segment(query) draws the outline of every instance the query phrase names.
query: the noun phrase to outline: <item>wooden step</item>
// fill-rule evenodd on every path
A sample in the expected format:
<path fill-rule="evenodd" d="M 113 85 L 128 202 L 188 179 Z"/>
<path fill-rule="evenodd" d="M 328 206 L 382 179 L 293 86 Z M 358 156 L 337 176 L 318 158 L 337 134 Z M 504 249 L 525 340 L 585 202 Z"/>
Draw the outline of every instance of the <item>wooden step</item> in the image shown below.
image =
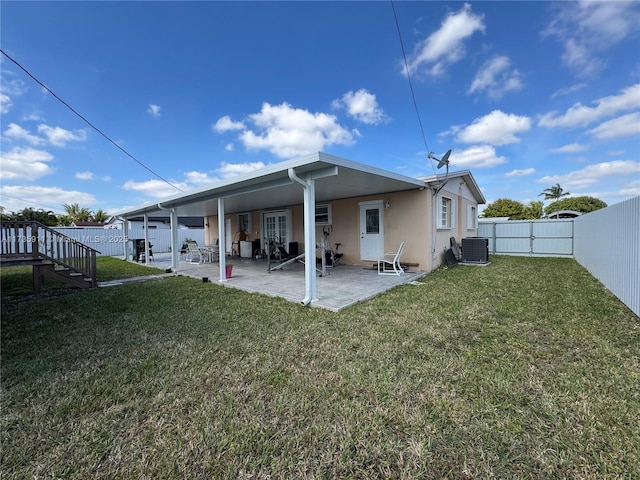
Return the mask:
<path fill-rule="evenodd" d="M 67 268 L 57 268 L 54 264 L 48 263 L 44 263 L 39 265 L 34 265 L 33 272 L 34 289 L 38 294 L 41 289 L 44 279 L 47 278 L 55 280 L 83 289 L 93 288 L 92 279 L 85 277 L 82 273 L 74 272 Z"/>

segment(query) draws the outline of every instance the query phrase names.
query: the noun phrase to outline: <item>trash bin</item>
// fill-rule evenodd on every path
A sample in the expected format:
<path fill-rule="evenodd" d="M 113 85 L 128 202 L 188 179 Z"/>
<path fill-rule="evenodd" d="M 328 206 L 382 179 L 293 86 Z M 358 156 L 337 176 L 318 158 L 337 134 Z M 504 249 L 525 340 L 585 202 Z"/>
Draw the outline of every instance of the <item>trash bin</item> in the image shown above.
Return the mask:
<path fill-rule="evenodd" d="M 232 274 L 233 265 L 226 265 L 225 268 L 225 277 L 228 278 L 226 279 L 231 278 Z"/>

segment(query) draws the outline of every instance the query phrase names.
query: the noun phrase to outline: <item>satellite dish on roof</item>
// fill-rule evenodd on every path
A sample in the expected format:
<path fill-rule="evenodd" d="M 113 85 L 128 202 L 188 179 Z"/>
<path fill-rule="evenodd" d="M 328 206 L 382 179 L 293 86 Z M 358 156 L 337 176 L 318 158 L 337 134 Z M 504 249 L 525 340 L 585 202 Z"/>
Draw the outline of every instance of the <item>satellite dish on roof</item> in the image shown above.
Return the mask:
<path fill-rule="evenodd" d="M 451 153 L 451 149 L 449 149 L 442 158 L 443 159 L 438 159 L 431 151 L 428 155 L 428 158 L 435 160 L 439 162 L 437 166 L 438 170 L 439 169 L 446 165 L 448 166 L 449 164 L 449 158 Z"/>
<path fill-rule="evenodd" d="M 440 160 L 431 152 L 428 154 L 428 158 L 433 160 L 438 161 L 437 169 L 439 169 L 446 165 L 446 174 L 444 180 L 436 190 L 436 193 L 440 191 L 448 181 L 449 171 L 449 159 L 451 152 L 450 148 L 444 155 Z"/>

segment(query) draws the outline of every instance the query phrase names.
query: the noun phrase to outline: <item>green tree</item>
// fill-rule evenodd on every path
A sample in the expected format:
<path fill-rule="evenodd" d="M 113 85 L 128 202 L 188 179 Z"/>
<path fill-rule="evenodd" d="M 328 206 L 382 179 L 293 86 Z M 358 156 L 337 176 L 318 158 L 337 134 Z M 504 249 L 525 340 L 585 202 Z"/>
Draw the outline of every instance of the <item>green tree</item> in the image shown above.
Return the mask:
<path fill-rule="evenodd" d="M 47 226 L 56 226 L 58 223 L 56 215 L 51 211 L 46 211 L 42 209 L 34 210 L 36 209 L 30 208 L 24 208 L 22 211 L 8 215 L 8 220 L 21 221 L 36 221 L 41 223 Z"/>
<path fill-rule="evenodd" d="M 70 204 L 64 204 L 63 206 L 65 213 L 69 218 L 72 221 L 70 222 L 85 221 L 83 222 L 90 221 L 92 215 L 90 210 L 88 208 L 84 207 L 81 208 L 78 203 Z"/>
<path fill-rule="evenodd" d="M 555 185 L 544 190 L 538 196 L 544 196 L 544 200 L 558 200 L 563 197 L 571 194 L 568 192 L 564 192 L 563 188 L 558 184 Z"/>
<path fill-rule="evenodd" d="M 507 217 L 513 220 L 518 219 L 522 219 L 524 215 L 525 207 L 522 203 L 511 199 L 501 198 L 487 205 L 482 214 L 482 217 L 486 218 L 497 217 Z"/>
<path fill-rule="evenodd" d="M 97 211 L 92 214 L 91 220 L 97 222 L 105 222 L 109 219 L 109 215 L 104 210 L 100 209 L 97 210 Z"/>
<path fill-rule="evenodd" d="M 571 210 L 586 213 L 607 207 L 607 204 L 603 201 L 590 196 L 579 196 L 577 197 L 572 197 L 559 200 L 553 202 L 545 208 L 545 213 L 548 215 L 555 212 L 563 210 Z"/>
<path fill-rule="evenodd" d="M 64 214 L 59 214 L 61 215 L 57 215 L 58 222 L 58 226 L 70 226 L 72 222 L 73 222 L 69 216 Z"/>
<path fill-rule="evenodd" d="M 542 201 L 532 201 L 524 207 L 524 219 L 529 219 L 534 220 L 542 218 L 544 211 L 544 205 Z"/>

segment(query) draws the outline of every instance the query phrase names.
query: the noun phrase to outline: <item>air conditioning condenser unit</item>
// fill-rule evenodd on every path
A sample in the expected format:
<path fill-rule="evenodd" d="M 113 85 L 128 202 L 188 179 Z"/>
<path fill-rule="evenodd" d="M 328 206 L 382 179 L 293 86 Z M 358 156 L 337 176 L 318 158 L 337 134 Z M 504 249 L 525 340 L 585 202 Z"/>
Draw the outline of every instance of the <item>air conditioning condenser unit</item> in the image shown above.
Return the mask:
<path fill-rule="evenodd" d="M 469 263 L 488 263 L 488 239 L 479 237 L 470 237 L 468 238 L 463 238 L 461 246 L 462 248 L 462 262 Z"/>

